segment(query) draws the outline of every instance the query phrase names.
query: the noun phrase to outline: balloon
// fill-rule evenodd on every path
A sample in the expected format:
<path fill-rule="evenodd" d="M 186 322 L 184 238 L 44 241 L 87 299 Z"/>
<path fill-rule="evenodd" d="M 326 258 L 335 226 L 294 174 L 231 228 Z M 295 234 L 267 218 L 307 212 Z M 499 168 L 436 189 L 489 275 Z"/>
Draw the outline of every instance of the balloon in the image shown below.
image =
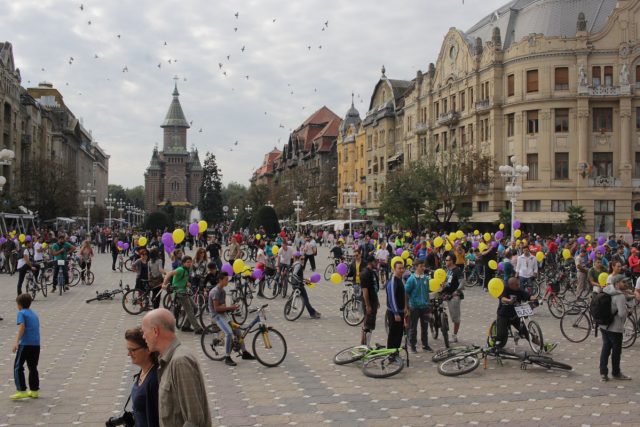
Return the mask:
<path fill-rule="evenodd" d="M 252 276 L 252 272 L 250 268 L 249 267 L 245 267 L 244 272 L 243 270 L 242 274 L 244 277 L 248 277 Z"/>
<path fill-rule="evenodd" d="M 592 236 L 588 234 L 585 236 L 585 240 L 589 242 L 592 240 Z"/>
<path fill-rule="evenodd" d="M 499 229 L 502 230 L 504 230 L 505 226 L 503 223 L 500 223 L 499 225 Z"/>
<path fill-rule="evenodd" d="M 513 223 L 513 228 L 515 229 L 519 229 L 521 225 L 520 221 L 516 220 Z"/>
<path fill-rule="evenodd" d="M 449 232 L 448 239 L 449 241 L 453 241 L 457 238 L 456 233 L 452 232 L 450 234 Z"/>
<path fill-rule="evenodd" d="M 413 260 L 411 258 L 407 258 L 409 259 L 406 259 L 406 266 L 411 267 L 413 264 Z"/>
<path fill-rule="evenodd" d="M 602 245 L 606 242 L 606 238 L 604 236 L 600 236 L 597 240 L 598 245 Z"/>
<path fill-rule="evenodd" d="M 255 238 L 256 240 L 260 240 L 262 238 L 261 234 L 256 234 Z"/>
<path fill-rule="evenodd" d="M 400 256 L 404 259 L 406 260 L 410 255 L 409 251 L 405 250 L 403 251 L 402 251 Z"/>
<path fill-rule="evenodd" d="M 403 252 L 403 249 L 402 248 L 398 248 L 397 250 L 396 248 L 396 254 L 397 256 L 401 256 Z"/>
<path fill-rule="evenodd" d="M 497 264 L 497 267 L 499 271 L 504 271 L 504 262 L 501 262 Z"/>
<path fill-rule="evenodd" d="M 444 243 L 443 239 L 439 236 L 433 240 L 433 242 L 435 247 L 438 248 Z"/>
<path fill-rule="evenodd" d="M 233 272 L 237 274 L 238 274 L 244 271 L 245 265 L 243 260 L 241 259 L 236 259 L 233 264 Z"/>
<path fill-rule="evenodd" d="M 170 254 L 174 251 L 175 247 L 175 246 L 172 241 L 170 244 L 164 246 L 165 250 L 168 254 Z"/>
<path fill-rule="evenodd" d="M 129 244 L 128 243 L 124 243 L 123 245 L 123 249 L 126 250 L 129 248 Z"/>
<path fill-rule="evenodd" d="M 458 230 L 456 233 L 456 237 L 459 239 L 465 238 L 464 237 L 465 235 L 463 231 L 462 230 Z"/>
<path fill-rule="evenodd" d="M 538 262 L 542 262 L 544 260 L 545 256 L 543 252 L 540 251 L 536 253 L 536 258 Z"/>
<path fill-rule="evenodd" d="M 571 258 L 571 253 L 569 249 L 564 249 L 562 252 L 563 259 L 567 260 Z"/>
<path fill-rule="evenodd" d="M 521 240 L 517 239 L 519 240 L 516 240 L 516 244 L 519 245 L 521 244 Z"/>
<path fill-rule="evenodd" d="M 495 236 L 496 240 L 499 240 L 503 239 L 504 236 L 502 231 L 499 231 L 495 233 Z"/>
<path fill-rule="evenodd" d="M 32 241 L 32 239 L 31 235 L 26 235 L 25 237 L 25 241 L 28 242 Z"/>
<path fill-rule="evenodd" d="M 404 265 L 405 263 L 403 259 L 399 256 L 397 256 L 393 258 L 391 262 L 391 267 L 394 268 L 395 264 L 398 262 L 402 263 Z"/>
<path fill-rule="evenodd" d="M 441 283 L 445 281 L 446 279 L 446 272 L 444 269 L 440 268 L 434 271 L 434 278 L 438 280 Z"/>
<path fill-rule="evenodd" d="M 172 239 L 175 244 L 179 244 L 183 241 L 185 237 L 185 233 L 184 230 L 180 229 L 177 229 L 173 231 L 172 235 Z"/>
<path fill-rule="evenodd" d="M 339 284 L 342 282 L 343 278 L 340 274 L 336 272 L 337 273 L 333 273 L 330 277 L 331 282 L 334 284 Z"/>
<path fill-rule="evenodd" d="M 440 290 L 441 282 L 440 282 L 436 279 L 434 278 L 429 280 L 429 288 L 430 292 L 439 292 Z"/>
<path fill-rule="evenodd" d="M 472 246 L 474 249 L 478 248 L 479 244 L 479 242 L 475 241 L 473 243 L 472 241 Z"/>
<path fill-rule="evenodd" d="M 445 245 L 445 252 L 446 250 L 448 252 L 452 250 L 452 247 L 450 243 L 448 241 Z"/>
<path fill-rule="evenodd" d="M 489 268 L 493 270 L 496 270 L 498 266 L 496 261 L 494 260 L 490 260 L 488 263 Z"/>
<path fill-rule="evenodd" d="M 495 248 L 499 245 L 498 244 L 496 241 L 492 241 L 491 244 L 492 247 Z"/>
<path fill-rule="evenodd" d="M 478 249 L 481 251 L 479 252 L 483 252 L 487 249 L 487 245 L 484 242 L 480 242 L 478 246 Z"/>
<path fill-rule="evenodd" d="M 259 269 L 254 269 L 253 273 L 252 274 L 252 278 L 254 278 L 256 280 L 261 280 L 264 276 L 264 271 Z"/>
<path fill-rule="evenodd" d="M 605 250 L 604 246 L 601 245 L 597 247 L 596 250 L 598 252 L 601 254 L 604 254 L 606 252 L 606 248 Z"/>
<path fill-rule="evenodd" d="M 198 223 L 199 232 L 202 233 L 204 233 L 208 227 L 208 223 L 204 220 L 200 220 Z"/>
<path fill-rule="evenodd" d="M 281 231 L 279 234 L 279 235 L 281 238 L 285 238 L 286 237 L 286 233 L 285 231 Z"/>
<path fill-rule="evenodd" d="M 411 237 L 411 232 L 406 232 L 405 235 L 407 237 Z"/>
<path fill-rule="evenodd" d="M 489 294 L 495 298 L 499 298 L 502 294 L 504 290 L 504 282 L 500 279 L 496 277 L 490 280 L 488 284 L 488 290 Z"/>
<path fill-rule="evenodd" d="M 45 241 L 43 244 L 42 242 L 42 248 L 45 249 L 46 249 L 48 245 L 47 244 Z M 6 238 L 4 243 L 3 241 L 2 243 L 2 239 L 0 239 L 0 244 L 4 244 L 6 242 Z"/>
<path fill-rule="evenodd" d="M 586 243 L 586 239 L 582 236 L 577 239 L 577 243 L 580 245 L 584 245 Z"/>
<path fill-rule="evenodd" d="M 478 234 L 479 236 L 479 230 L 475 229 L 477 230 L 474 230 L 473 234 L 477 236 Z"/>
<path fill-rule="evenodd" d="M 354 240 L 355 239 L 359 239 L 360 236 L 359 231 L 358 233 L 357 231 L 353 233 Z"/>
<path fill-rule="evenodd" d="M 483 238 L 486 242 L 489 242 L 491 239 L 491 235 L 487 232 L 488 233 L 484 233 Z"/>
<path fill-rule="evenodd" d="M 348 272 L 348 265 L 344 263 L 340 263 L 336 268 L 336 272 L 342 276 L 346 276 Z"/>
<path fill-rule="evenodd" d="M 233 276 L 234 274 L 233 266 L 229 263 L 225 263 L 221 268 L 221 272 L 223 272 L 227 273 L 228 276 Z"/>
<path fill-rule="evenodd" d="M 196 236 L 199 234 L 199 227 L 197 223 L 194 223 L 190 224 L 188 229 L 189 233 L 190 234 L 195 237 Z"/>
<path fill-rule="evenodd" d="M 317 283 L 320 282 L 321 278 L 321 275 L 319 273 L 315 273 L 310 277 L 310 281 L 313 283 Z"/>
<path fill-rule="evenodd" d="M 520 238 L 522 234 L 521 230 L 517 229 L 514 232 L 515 239 L 516 238 Z"/>
<path fill-rule="evenodd" d="M 596 256 L 596 252 L 594 251 L 592 251 L 589 255 L 589 260 L 593 262 L 595 260 Z"/>
<path fill-rule="evenodd" d="M 146 246 L 147 244 L 147 238 L 143 236 L 138 239 L 138 245 L 141 246 Z"/>
<path fill-rule="evenodd" d="M 258 262 L 255 267 L 255 269 L 262 270 L 264 271 L 265 267 L 265 266 L 262 262 Z"/>
<path fill-rule="evenodd" d="M 275 245 L 271 248 L 271 250 L 273 255 L 277 255 L 279 251 L 279 247 Z"/>
<path fill-rule="evenodd" d="M 606 286 L 609 275 L 608 273 L 604 272 L 602 272 L 598 277 L 598 283 L 602 286 L 600 287 L 604 287 Z"/>
<path fill-rule="evenodd" d="M 161 238 L 162 243 L 166 246 L 173 244 L 173 238 L 171 233 L 167 232 L 164 232 Z"/>

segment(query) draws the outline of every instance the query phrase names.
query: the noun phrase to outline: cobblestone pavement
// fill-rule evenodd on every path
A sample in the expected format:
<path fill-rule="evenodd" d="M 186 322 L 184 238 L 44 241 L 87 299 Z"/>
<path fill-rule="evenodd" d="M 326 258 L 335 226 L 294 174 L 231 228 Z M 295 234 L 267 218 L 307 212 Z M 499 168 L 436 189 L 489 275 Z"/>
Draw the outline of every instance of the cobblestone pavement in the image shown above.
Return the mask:
<path fill-rule="evenodd" d="M 334 366 L 332 356 L 343 348 L 358 343 L 360 330 L 345 323 L 338 308 L 342 286 L 323 282 L 309 292 L 312 304 L 322 313 L 322 319 L 312 320 L 306 313 L 294 323 L 282 319 L 283 299 L 269 301 L 269 322 L 286 336 L 289 351 L 283 364 L 276 368 L 266 368 L 256 362 L 238 360 L 238 367 L 233 368 L 205 359 L 197 336 L 180 332 L 180 339 L 199 356 L 206 378 L 214 425 L 237 426 L 267 425 L 422 426 L 503 425 L 511 423 L 521 426 L 639 425 L 640 375 L 637 345 L 623 352 L 622 368 L 634 381 L 601 383 L 598 374 L 600 340 L 592 337 L 580 344 L 571 344 L 561 336 L 558 322 L 541 306 L 534 317 L 541 323 L 546 341 L 558 341 L 560 345 L 553 353 L 554 357 L 573 366 L 574 372 L 562 373 L 535 368 L 523 372 L 517 363 L 507 360 L 502 368 L 490 361 L 488 367 L 458 378 L 449 378 L 439 375 L 429 353 L 411 354 L 411 366 L 392 379 L 378 380 L 365 377 L 356 365 Z M 108 417 L 119 413 L 127 397 L 136 368 L 130 365 L 124 348 L 123 331 L 140 323 L 141 318 L 128 315 L 122 309 L 120 299 L 84 304 L 97 290 L 114 289 L 121 277 L 126 284 L 133 285 L 133 273 L 119 274 L 110 271 L 110 255 L 101 253 L 95 260 L 96 283 L 90 287 L 75 287 L 65 295 L 38 296 L 32 308 L 40 315 L 42 327 L 42 350 L 40 362 L 41 399 L 12 402 L 8 396 L 14 392 L 11 348 L 16 332 L 14 299 L 17 276 L 0 275 L 0 328 L 0 425 L 38 425 L 57 426 L 86 425 L 102 426 Z M 462 309 L 461 342 L 483 344 L 488 323 L 494 318 L 497 301 L 475 288 L 467 290 Z M 320 248 L 318 271 L 323 271 L 327 261 L 327 249 Z M 373 341 L 385 343 L 384 327 L 380 321 Z M 444 346 L 440 340 L 433 340 L 429 343 L 436 349 Z"/>

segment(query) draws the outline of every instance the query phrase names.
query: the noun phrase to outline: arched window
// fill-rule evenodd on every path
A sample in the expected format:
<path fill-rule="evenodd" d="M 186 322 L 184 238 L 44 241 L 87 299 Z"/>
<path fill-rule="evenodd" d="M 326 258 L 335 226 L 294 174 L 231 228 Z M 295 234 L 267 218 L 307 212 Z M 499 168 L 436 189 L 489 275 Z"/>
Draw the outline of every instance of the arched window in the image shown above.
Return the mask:
<path fill-rule="evenodd" d="M 179 182 L 175 181 L 171 182 L 171 189 L 174 193 L 180 190 L 180 186 Z"/>

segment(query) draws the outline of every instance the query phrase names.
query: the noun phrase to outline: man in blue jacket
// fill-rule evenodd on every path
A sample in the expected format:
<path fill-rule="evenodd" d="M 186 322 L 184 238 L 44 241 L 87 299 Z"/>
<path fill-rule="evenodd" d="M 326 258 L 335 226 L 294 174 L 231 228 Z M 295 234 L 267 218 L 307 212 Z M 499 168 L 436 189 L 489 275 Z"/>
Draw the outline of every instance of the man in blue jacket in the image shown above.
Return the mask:
<path fill-rule="evenodd" d="M 409 326 L 408 335 L 410 347 L 412 352 L 416 353 L 418 322 L 420 324 L 422 348 L 426 351 L 433 351 L 428 344 L 428 328 L 429 306 L 428 308 L 429 295 L 428 276 L 424 275 L 425 269 L 425 262 L 422 258 L 415 261 L 415 272 L 410 276 L 405 285 L 405 292 L 408 298 L 409 314 Z"/>
<path fill-rule="evenodd" d="M 393 276 L 386 285 L 387 299 L 387 317 L 389 326 L 387 344 L 387 348 L 400 348 L 402 344 L 402 340 L 404 332 L 404 317 L 409 314 L 406 302 L 406 295 L 402 278 L 405 270 L 404 265 L 404 261 L 400 260 L 396 260 L 393 265 Z"/>

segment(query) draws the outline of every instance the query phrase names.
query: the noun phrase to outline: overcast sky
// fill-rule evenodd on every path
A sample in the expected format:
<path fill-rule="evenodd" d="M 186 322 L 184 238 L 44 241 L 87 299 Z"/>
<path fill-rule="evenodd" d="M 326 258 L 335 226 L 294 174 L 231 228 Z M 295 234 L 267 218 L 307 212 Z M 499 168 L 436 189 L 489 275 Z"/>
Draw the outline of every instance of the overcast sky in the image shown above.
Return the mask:
<path fill-rule="evenodd" d="M 187 119 L 194 122 L 188 134 L 188 143 L 198 147 L 202 160 L 206 151 L 215 153 L 225 182 L 235 181 L 247 184 L 253 170 L 261 164 L 264 154 L 276 146 L 281 149 L 291 130 L 324 104 L 342 117 L 350 105 L 352 90 L 356 95 L 356 106 L 363 116 L 384 63 L 389 78 L 409 80 L 435 60 L 444 37 L 450 26 L 465 30 L 506 2 L 501 0 L 441 0 L 398 0 L 393 2 L 374 0 L 263 0 L 241 1 L 189 0 L 93 0 L 83 1 L 55 0 L 0 0 L 0 38 L 13 43 L 16 66 L 21 70 L 24 87 L 34 86 L 45 80 L 53 83 L 62 92 L 65 102 L 110 155 L 109 182 L 129 187 L 142 184 L 153 146 L 162 143 L 161 123 L 169 106 L 175 75 L 179 76 L 180 99 Z"/>

